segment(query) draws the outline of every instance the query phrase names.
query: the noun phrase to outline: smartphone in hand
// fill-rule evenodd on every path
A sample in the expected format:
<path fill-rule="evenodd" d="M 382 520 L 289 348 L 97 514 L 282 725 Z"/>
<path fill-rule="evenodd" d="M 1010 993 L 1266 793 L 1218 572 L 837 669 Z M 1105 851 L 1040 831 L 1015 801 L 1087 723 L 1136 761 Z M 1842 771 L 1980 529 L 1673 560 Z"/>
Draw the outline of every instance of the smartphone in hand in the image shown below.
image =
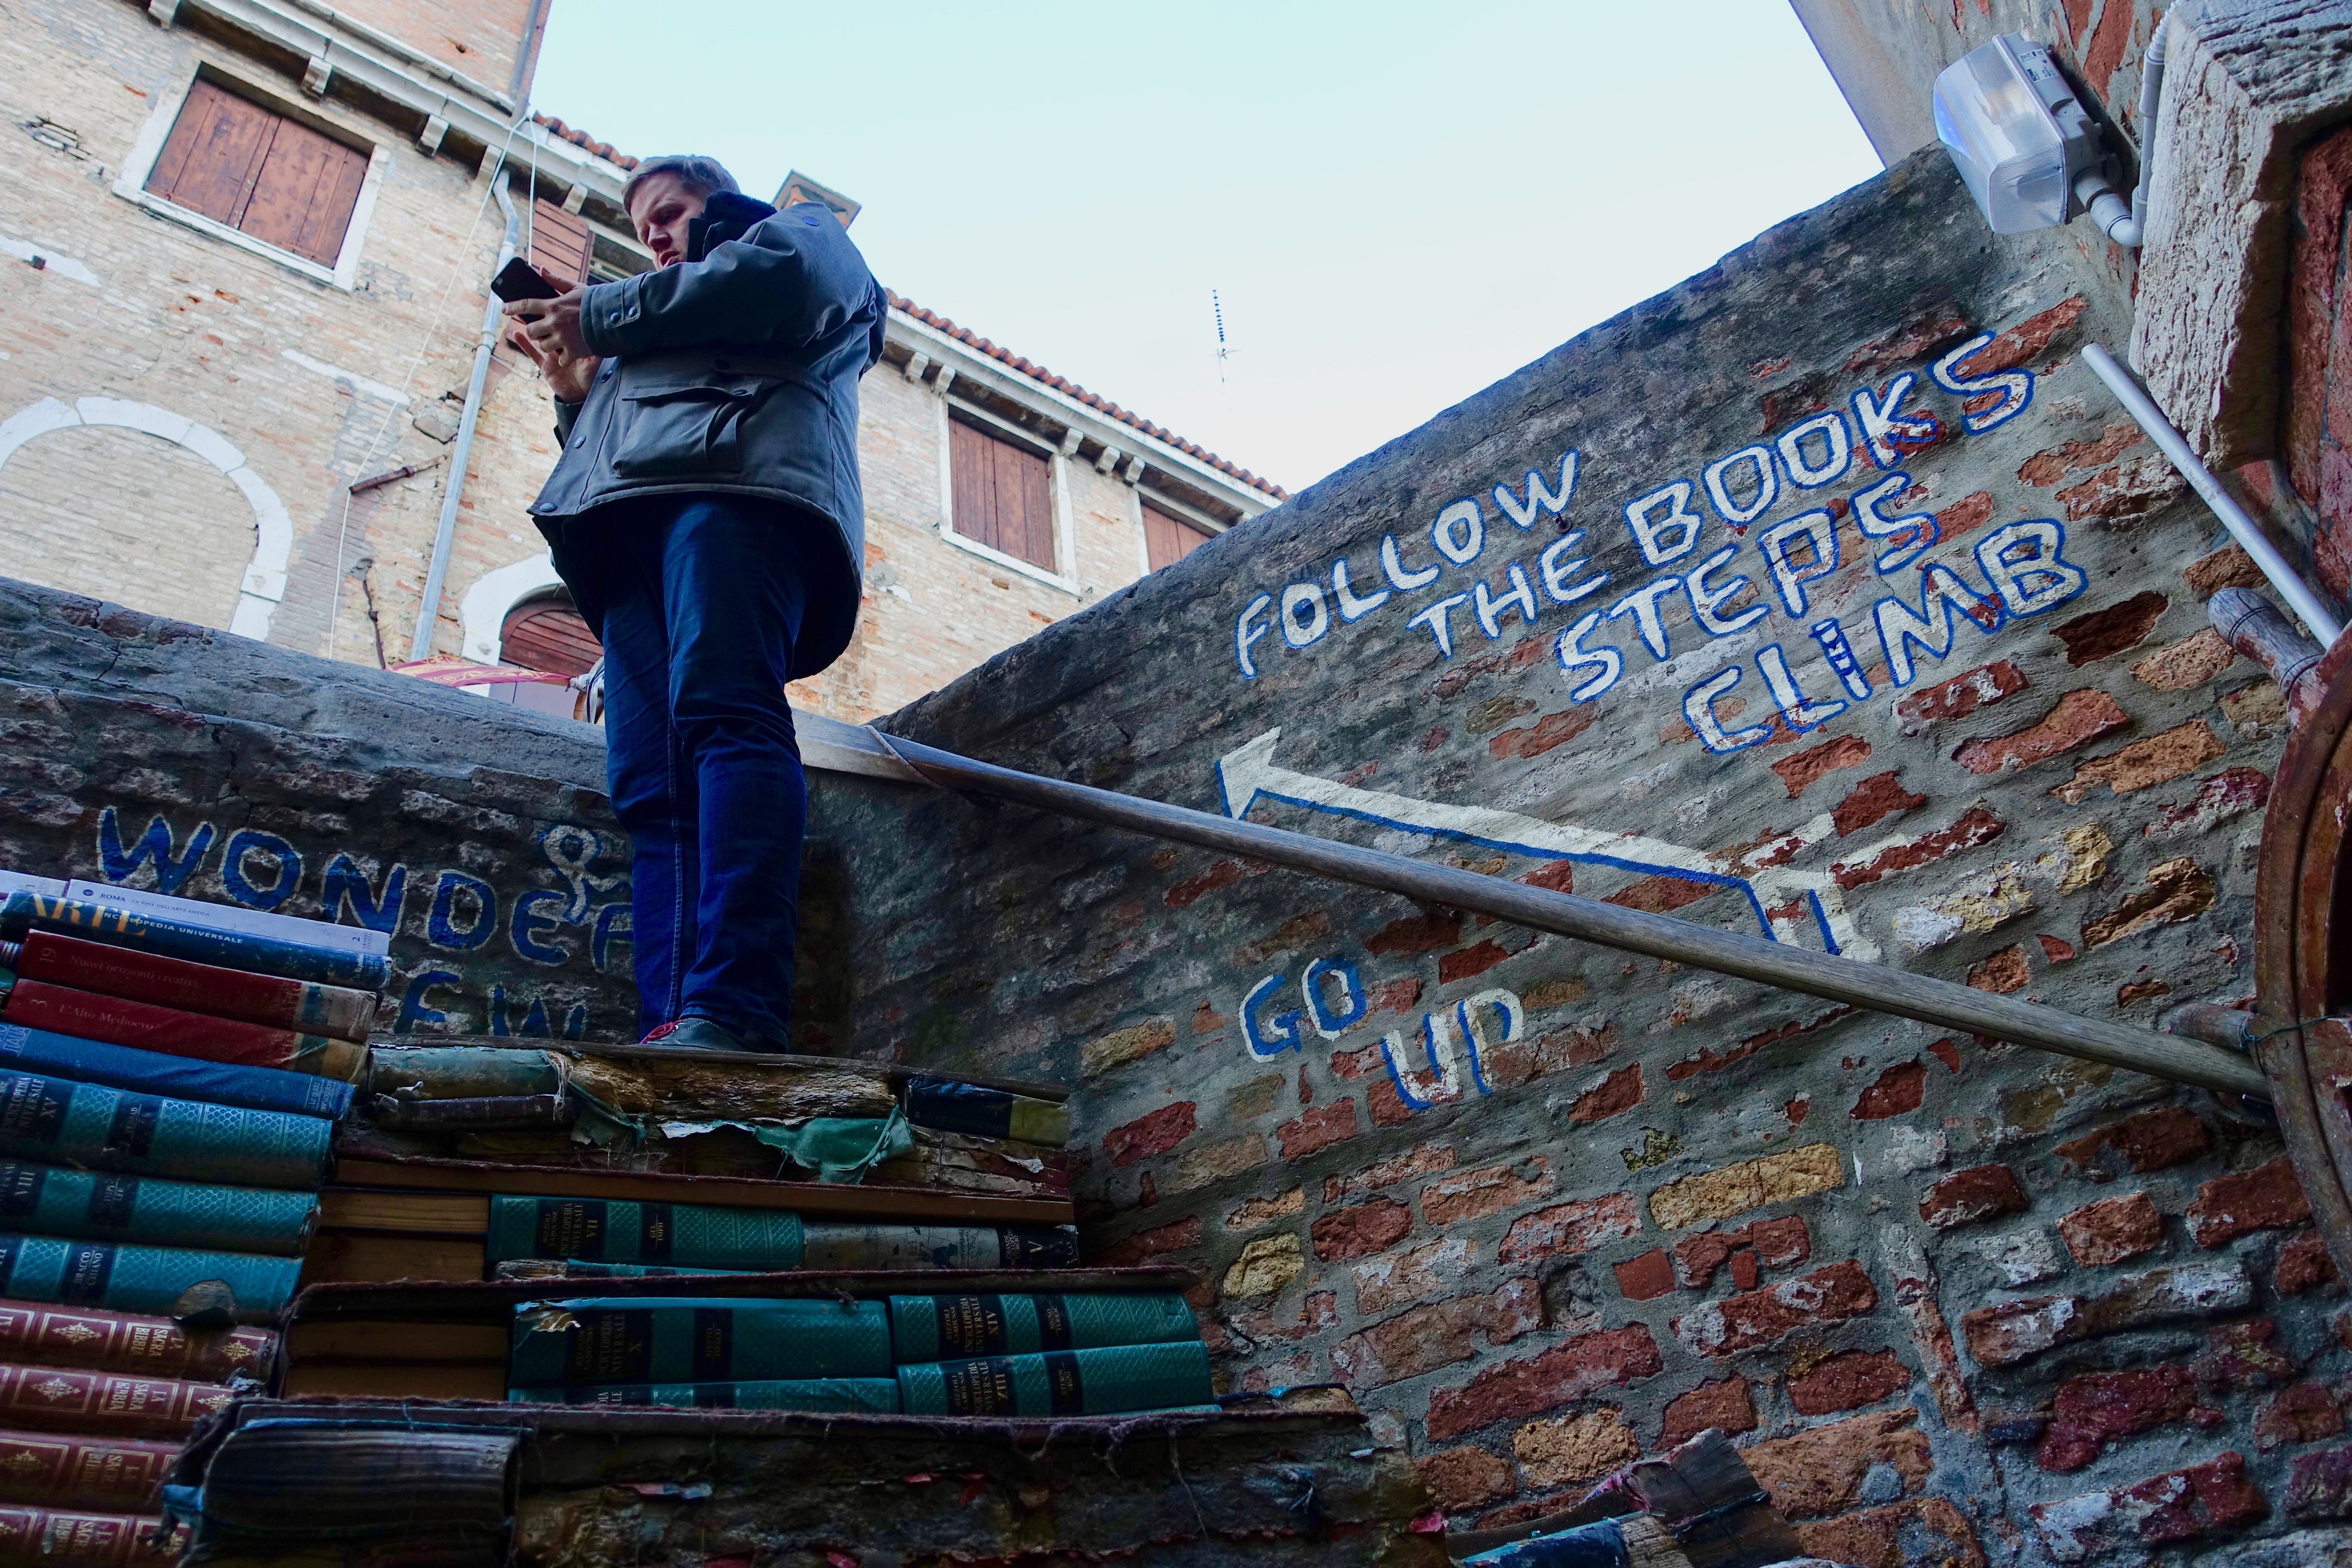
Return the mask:
<path fill-rule="evenodd" d="M 503 301 L 513 302 L 528 300 L 556 299 L 562 291 L 549 282 L 520 256 L 510 259 L 490 282 L 491 291 Z"/>

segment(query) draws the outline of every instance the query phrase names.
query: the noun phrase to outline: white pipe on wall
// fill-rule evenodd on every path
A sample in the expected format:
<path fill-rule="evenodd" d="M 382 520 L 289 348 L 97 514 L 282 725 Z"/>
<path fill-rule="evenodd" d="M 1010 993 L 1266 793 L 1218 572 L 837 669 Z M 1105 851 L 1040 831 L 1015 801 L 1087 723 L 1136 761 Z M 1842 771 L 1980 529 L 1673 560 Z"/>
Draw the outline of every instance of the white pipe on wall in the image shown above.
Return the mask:
<path fill-rule="evenodd" d="M 2128 372 L 2098 343 L 2085 345 L 2082 357 L 2210 508 L 2324 649 L 2332 647 L 2343 629 L 2339 622 L 2255 523 L 2189 448 L 2185 439 Z"/>

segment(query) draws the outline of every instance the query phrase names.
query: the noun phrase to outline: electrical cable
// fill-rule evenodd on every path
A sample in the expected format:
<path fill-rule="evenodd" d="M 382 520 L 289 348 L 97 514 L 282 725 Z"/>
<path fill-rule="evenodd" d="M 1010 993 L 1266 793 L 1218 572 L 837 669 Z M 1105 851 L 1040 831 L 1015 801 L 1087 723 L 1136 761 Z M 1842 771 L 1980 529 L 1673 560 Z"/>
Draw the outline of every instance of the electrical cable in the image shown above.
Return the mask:
<path fill-rule="evenodd" d="M 457 251 L 404 379 L 396 390 L 407 394 L 440 328 L 441 321 L 493 195 L 492 181 L 504 177 L 504 165 L 514 141 L 530 120 L 531 109 L 526 101 L 502 143 L 494 152 L 486 151 L 485 157 L 497 159 L 472 221 Z M 325 656 L 334 659 L 343 599 L 350 517 L 353 498 L 349 487 L 345 487 L 339 521 L 333 594 Z M 357 468 L 364 475 L 372 469 L 385 437 L 405 404 L 397 402 L 391 404 Z M 531 161 L 531 174 L 535 189 L 536 158 Z"/>

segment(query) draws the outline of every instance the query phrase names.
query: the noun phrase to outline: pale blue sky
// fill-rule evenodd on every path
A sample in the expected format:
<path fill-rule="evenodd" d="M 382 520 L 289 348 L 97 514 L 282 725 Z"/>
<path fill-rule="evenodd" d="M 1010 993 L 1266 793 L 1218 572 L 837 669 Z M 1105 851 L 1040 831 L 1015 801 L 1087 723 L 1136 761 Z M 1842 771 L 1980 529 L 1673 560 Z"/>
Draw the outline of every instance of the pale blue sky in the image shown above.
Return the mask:
<path fill-rule="evenodd" d="M 1591 0 L 1137 5 L 1048 3 L 807 5 L 792 0 L 554 0 L 535 105 L 630 153 L 709 152 L 762 197 L 795 168 L 865 204 L 852 232 L 881 280 L 914 300 L 1294 489 L 1394 437 L 1595 323 L 1687 276 L 1769 226 L 1877 173 L 1877 161 L 1784 0 Z M 1232 353 L 1220 384 L 1211 289 L 1222 298 Z"/>

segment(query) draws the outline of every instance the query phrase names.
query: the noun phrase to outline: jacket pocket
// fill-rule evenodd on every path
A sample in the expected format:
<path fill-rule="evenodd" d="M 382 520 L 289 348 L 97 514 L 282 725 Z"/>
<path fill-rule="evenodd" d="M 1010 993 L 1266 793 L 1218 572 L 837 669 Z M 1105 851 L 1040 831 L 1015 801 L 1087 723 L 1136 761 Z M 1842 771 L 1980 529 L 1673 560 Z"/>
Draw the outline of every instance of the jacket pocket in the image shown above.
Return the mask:
<path fill-rule="evenodd" d="M 628 479 L 733 476 L 742 468 L 741 433 L 744 423 L 772 393 L 782 377 L 739 374 L 699 377 L 690 382 L 645 384 L 623 392 L 619 400 L 618 439 L 610 466 L 616 477 Z"/>

